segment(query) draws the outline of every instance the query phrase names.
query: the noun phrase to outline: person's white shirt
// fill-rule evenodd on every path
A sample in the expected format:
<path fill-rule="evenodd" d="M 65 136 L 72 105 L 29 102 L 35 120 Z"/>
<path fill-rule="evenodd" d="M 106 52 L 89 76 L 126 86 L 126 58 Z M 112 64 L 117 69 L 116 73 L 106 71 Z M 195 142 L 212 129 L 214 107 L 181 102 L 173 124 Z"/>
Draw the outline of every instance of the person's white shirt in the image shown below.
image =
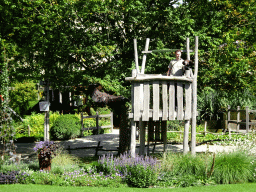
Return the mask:
<path fill-rule="evenodd" d="M 181 59 L 180 60 L 174 59 L 176 60 L 172 60 L 169 65 L 170 70 L 171 69 L 170 73 L 171 71 L 170 75 L 177 76 L 182 76 L 183 74 L 183 66 L 184 68 L 183 61 L 185 60 Z"/>

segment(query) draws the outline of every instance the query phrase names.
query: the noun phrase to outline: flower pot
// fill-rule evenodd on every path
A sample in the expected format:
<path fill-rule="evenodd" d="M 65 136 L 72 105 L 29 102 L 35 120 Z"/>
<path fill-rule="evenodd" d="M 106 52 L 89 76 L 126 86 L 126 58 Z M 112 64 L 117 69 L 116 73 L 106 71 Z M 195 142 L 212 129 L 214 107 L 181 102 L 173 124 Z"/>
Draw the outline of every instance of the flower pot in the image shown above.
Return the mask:
<path fill-rule="evenodd" d="M 44 170 L 49 171 L 51 170 L 51 158 L 50 154 L 45 154 L 39 153 L 38 156 L 39 162 L 39 166 L 40 170 Z"/>

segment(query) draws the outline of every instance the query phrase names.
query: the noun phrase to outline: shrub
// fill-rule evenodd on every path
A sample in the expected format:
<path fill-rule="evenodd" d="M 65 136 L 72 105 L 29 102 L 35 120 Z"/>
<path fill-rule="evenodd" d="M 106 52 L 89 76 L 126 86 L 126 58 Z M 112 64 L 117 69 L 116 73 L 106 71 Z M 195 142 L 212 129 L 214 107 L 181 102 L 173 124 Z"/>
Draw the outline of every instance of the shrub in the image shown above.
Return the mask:
<path fill-rule="evenodd" d="M 50 130 L 50 134 L 53 140 L 65 140 L 75 138 L 80 135 L 81 130 L 81 126 L 79 118 L 77 116 L 70 114 L 66 114 L 64 115 L 60 115 L 55 121 L 51 129 Z"/>
<path fill-rule="evenodd" d="M 34 113 L 33 113 L 30 115 L 25 117 L 23 124 L 19 125 L 21 126 L 16 127 L 16 133 L 21 133 L 25 136 L 28 136 L 28 125 L 30 128 L 30 136 L 40 137 L 44 137 L 44 115 L 39 113 L 38 114 Z"/>
<path fill-rule="evenodd" d="M 256 166 L 253 162 L 253 157 L 248 155 L 247 154 L 240 151 L 236 151 L 238 152 L 228 153 L 223 153 L 216 155 L 216 156 L 213 175 L 215 182 L 221 184 L 232 184 L 246 182 L 250 181 L 255 180 L 254 175 L 255 170 Z"/>
<path fill-rule="evenodd" d="M 128 185 L 134 187 L 145 188 L 156 184 L 158 174 L 157 176 L 157 174 L 156 170 L 149 165 L 144 166 L 141 164 L 136 164 L 138 165 L 133 165 L 127 166 L 127 175 L 125 176 L 125 180 Z"/>

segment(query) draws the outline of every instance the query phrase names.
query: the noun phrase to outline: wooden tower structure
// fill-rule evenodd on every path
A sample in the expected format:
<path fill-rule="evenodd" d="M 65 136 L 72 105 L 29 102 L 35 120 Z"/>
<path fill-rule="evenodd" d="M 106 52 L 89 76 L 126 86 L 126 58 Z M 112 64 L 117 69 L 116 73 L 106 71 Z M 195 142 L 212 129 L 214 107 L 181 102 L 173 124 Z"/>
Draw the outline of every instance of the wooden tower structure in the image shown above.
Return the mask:
<path fill-rule="evenodd" d="M 135 61 L 136 67 L 132 72 L 132 77 L 126 77 L 126 80 L 131 82 L 132 88 L 131 93 L 132 111 L 128 114 L 131 121 L 131 143 L 130 148 L 132 156 L 135 156 L 136 140 L 136 128 L 138 127 L 140 131 L 140 142 L 139 155 L 145 155 L 145 135 L 146 126 L 148 129 L 148 137 L 149 141 L 152 139 L 163 142 L 164 146 L 164 151 L 166 151 L 167 139 L 167 120 L 185 120 L 183 147 L 183 154 L 189 152 L 188 141 L 190 122 L 192 122 L 191 135 L 191 153 L 195 155 L 196 135 L 196 124 L 197 102 L 197 84 L 198 62 L 198 37 L 195 37 L 195 60 L 194 73 L 191 69 L 187 71 L 184 76 L 170 76 L 159 74 L 144 74 L 146 61 L 146 55 L 151 53 L 173 51 L 178 49 L 160 50 L 148 50 L 150 38 L 146 40 L 145 51 L 143 51 L 143 57 L 141 69 L 139 69 L 137 47 L 137 41 L 135 38 L 134 41 Z M 190 60 L 190 52 L 192 52 L 189 48 L 189 38 L 187 38 L 186 46 L 186 50 L 180 50 L 183 52 L 187 52 L 187 59 Z"/>

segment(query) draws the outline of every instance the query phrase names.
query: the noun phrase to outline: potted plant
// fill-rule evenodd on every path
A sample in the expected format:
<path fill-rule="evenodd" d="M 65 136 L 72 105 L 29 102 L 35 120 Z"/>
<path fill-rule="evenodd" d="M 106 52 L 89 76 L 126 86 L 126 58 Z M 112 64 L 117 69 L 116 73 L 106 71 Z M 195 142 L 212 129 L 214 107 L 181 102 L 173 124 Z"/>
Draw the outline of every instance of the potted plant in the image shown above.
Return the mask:
<path fill-rule="evenodd" d="M 51 160 L 56 154 L 56 150 L 57 152 L 58 147 L 56 143 L 52 141 L 41 141 L 36 144 L 36 146 L 32 149 L 37 152 L 39 161 L 39 164 L 40 170 L 46 170 L 50 171 L 51 169 Z"/>

